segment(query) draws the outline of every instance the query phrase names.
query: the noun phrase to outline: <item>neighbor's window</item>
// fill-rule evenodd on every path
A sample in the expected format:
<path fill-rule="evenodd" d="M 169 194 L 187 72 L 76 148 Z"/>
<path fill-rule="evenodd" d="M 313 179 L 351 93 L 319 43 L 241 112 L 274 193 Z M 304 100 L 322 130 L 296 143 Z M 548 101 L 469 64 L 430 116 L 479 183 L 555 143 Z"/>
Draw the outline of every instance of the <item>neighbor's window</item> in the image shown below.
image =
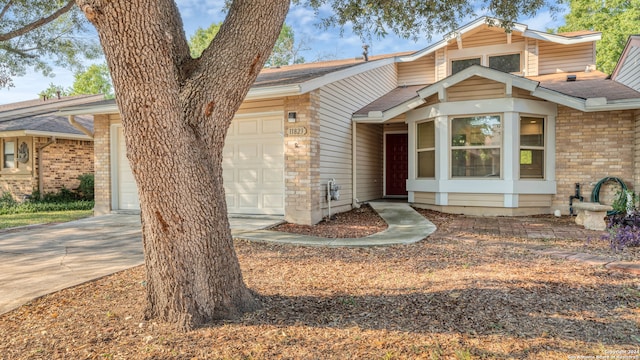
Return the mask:
<path fill-rule="evenodd" d="M 418 178 L 435 178 L 435 125 L 433 120 L 417 124 L 417 162 L 418 160 L 417 175 Z"/>
<path fill-rule="evenodd" d="M 501 160 L 500 162 L 502 133 L 501 128 L 501 118 L 497 115 L 487 115 L 485 116 L 478 116 L 458 118 L 452 118 L 451 123 L 452 132 L 451 145 L 452 150 L 451 159 L 452 168 L 451 171 L 452 177 L 500 177 Z"/>
<path fill-rule="evenodd" d="M 481 58 L 470 58 L 468 59 L 452 60 L 451 67 L 452 71 L 451 73 L 452 75 L 457 73 L 473 65 L 481 65 Z"/>
<path fill-rule="evenodd" d="M 544 146 L 545 142 L 544 135 L 544 118 L 534 117 L 521 117 L 520 122 L 520 178 L 544 178 L 544 154 L 545 150 Z"/>
<path fill-rule="evenodd" d="M 15 142 L 13 141 L 4 141 L 3 148 L 3 167 L 6 168 L 15 168 Z"/>
<path fill-rule="evenodd" d="M 489 67 L 494 69 L 509 73 L 520 72 L 520 53 L 516 54 L 512 54 L 495 56 L 489 56 Z"/>

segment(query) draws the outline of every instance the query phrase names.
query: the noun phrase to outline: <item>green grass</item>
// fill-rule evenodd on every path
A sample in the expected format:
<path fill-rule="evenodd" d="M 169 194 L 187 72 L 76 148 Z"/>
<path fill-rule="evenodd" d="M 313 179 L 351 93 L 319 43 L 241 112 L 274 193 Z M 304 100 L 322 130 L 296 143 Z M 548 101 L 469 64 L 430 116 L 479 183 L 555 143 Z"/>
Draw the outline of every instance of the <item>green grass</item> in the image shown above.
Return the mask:
<path fill-rule="evenodd" d="M 67 211 L 60 211 L 38 212 L 29 213 L 11 214 L 0 215 L 0 229 L 29 225 L 37 224 L 58 223 L 71 221 L 92 216 L 94 212 L 91 210 L 71 210 Z"/>

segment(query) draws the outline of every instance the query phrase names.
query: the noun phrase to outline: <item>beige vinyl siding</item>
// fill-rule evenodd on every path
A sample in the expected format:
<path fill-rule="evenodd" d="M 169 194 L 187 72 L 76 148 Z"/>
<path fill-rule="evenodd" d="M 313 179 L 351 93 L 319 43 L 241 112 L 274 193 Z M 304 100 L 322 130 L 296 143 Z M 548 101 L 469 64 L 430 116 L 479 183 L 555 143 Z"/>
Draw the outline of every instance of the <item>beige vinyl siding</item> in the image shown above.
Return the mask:
<path fill-rule="evenodd" d="M 534 100 L 540 101 L 540 98 L 539 98 L 532 96 L 530 91 L 519 88 L 513 87 L 512 90 L 512 95 L 514 98 L 518 98 Z"/>
<path fill-rule="evenodd" d="M 356 145 L 357 149 L 356 172 L 356 178 L 357 188 L 355 197 L 360 201 L 367 201 L 382 198 L 383 194 L 383 126 L 376 124 L 358 124 L 356 133 L 357 135 Z"/>
<path fill-rule="evenodd" d="M 284 106 L 284 98 L 277 98 L 279 99 L 258 100 L 244 101 L 241 105 L 239 109 L 236 113 L 236 115 L 246 114 L 251 113 L 261 113 L 277 111 L 282 111 Z"/>
<path fill-rule="evenodd" d="M 446 49 L 440 49 L 436 51 L 435 58 L 436 74 L 435 80 L 436 82 L 443 79 L 448 76 L 447 75 L 447 66 Z"/>
<path fill-rule="evenodd" d="M 318 109 L 320 128 L 319 135 L 320 157 L 320 186 L 325 194 L 327 181 L 333 177 L 341 188 L 341 200 L 332 202 L 332 209 L 341 210 L 346 210 L 352 202 L 352 126 L 351 117 L 354 112 L 397 87 L 397 72 L 394 64 L 390 64 L 349 78 L 326 85 L 320 89 L 319 110 Z M 327 200 L 322 199 L 322 208 L 327 208 Z"/>
<path fill-rule="evenodd" d="M 527 39 L 525 47 L 525 70 L 526 76 L 538 76 L 539 61 L 538 52 L 539 54 L 538 47 L 538 40 L 532 39 Z"/>
<path fill-rule="evenodd" d="M 595 64 L 595 43 L 591 42 L 569 45 L 565 45 L 542 41 L 539 41 L 539 60 L 538 71 L 539 75 L 562 72 L 580 71 L 584 71 L 587 65 Z"/>
<path fill-rule="evenodd" d="M 414 195 L 414 203 L 419 204 L 424 204 L 433 205 L 436 203 L 435 200 L 436 194 L 434 193 L 422 192 L 415 192 Z"/>
<path fill-rule="evenodd" d="M 508 44 L 507 35 L 502 28 L 486 28 L 482 30 L 465 34 L 462 38 L 462 49 L 467 48 L 487 46 L 493 45 Z M 524 42 L 524 37 L 513 33 L 511 37 L 511 43 Z M 449 50 L 454 50 L 458 49 L 457 41 L 453 40 L 447 48 Z"/>
<path fill-rule="evenodd" d="M 408 125 L 403 122 L 398 122 L 396 123 L 386 123 L 384 126 L 384 131 L 387 132 L 407 132 L 408 130 Z"/>
<path fill-rule="evenodd" d="M 504 207 L 504 194 L 483 194 L 461 193 L 448 193 L 448 206 L 462 206 L 485 207 Z"/>
<path fill-rule="evenodd" d="M 497 98 L 505 97 L 505 84 L 476 76 L 470 78 L 447 89 L 447 99 L 449 102 L 484 99 Z"/>
<path fill-rule="evenodd" d="M 640 71 L 638 71 L 639 67 L 633 64 L 640 64 L 640 47 L 634 47 L 629 50 L 626 58 L 615 80 L 627 86 L 636 90 L 636 91 L 640 91 Z"/>
<path fill-rule="evenodd" d="M 411 85 L 431 84 L 435 82 L 435 55 L 430 55 L 412 62 L 400 63 L 398 65 L 398 86 Z"/>
<path fill-rule="evenodd" d="M 528 194 L 520 194 L 518 197 L 518 207 L 522 208 L 525 207 L 550 207 L 552 202 L 552 195 Z"/>

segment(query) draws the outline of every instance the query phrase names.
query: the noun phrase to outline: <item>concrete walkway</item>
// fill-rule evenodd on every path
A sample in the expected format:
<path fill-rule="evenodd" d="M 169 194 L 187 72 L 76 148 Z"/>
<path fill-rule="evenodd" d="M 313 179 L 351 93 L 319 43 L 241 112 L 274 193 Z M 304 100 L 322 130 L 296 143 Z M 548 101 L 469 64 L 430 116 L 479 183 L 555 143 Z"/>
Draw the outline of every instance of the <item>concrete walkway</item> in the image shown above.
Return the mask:
<path fill-rule="evenodd" d="M 31 226 L 0 233 L 0 314 L 7 312 L 37 297 L 123 270 L 143 263 L 143 255 L 139 216 L 113 214 L 105 216 L 93 217 L 71 222 L 48 226 Z"/>
<path fill-rule="evenodd" d="M 261 242 L 283 243 L 306 246 L 345 247 L 381 246 L 416 243 L 436 231 L 436 226 L 418 213 L 406 203 L 388 202 L 370 202 L 369 204 L 385 221 L 388 225 L 387 230 L 362 238 L 322 238 L 311 236 L 266 230 L 244 231 L 239 231 L 234 234 L 235 238 L 245 239 L 250 241 Z"/>

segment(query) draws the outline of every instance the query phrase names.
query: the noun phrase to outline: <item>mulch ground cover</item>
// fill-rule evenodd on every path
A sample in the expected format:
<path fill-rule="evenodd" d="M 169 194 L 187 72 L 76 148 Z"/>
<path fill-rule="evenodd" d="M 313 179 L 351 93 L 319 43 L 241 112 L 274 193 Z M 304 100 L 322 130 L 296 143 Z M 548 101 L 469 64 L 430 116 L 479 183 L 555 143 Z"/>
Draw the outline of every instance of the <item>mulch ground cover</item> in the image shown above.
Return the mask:
<path fill-rule="evenodd" d="M 421 211 L 439 227 L 435 234 L 414 245 L 367 248 L 314 248 L 236 241 L 236 249 L 247 285 L 257 293 L 263 305 L 261 309 L 234 321 L 218 322 L 187 333 L 178 332 L 169 324 L 145 320 L 142 315 L 145 300 L 144 267 L 138 267 L 40 298 L 0 317 L 0 359 L 564 359 L 586 357 L 605 359 L 640 358 L 640 277 L 581 263 L 539 255 L 523 245 L 549 246 L 603 253 L 637 260 L 637 251 L 614 255 L 595 233 L 591 240 L 569 220 L 544 217 L 516 220 L 515 228 L 537 228 L 573 227 L 574 231 L 551 236 L 545 231 L 506 236 L 506 226 L 479 226 L 495 219 L 475 218 Z M 306 232 L 327 235 L 329 226 L 352 238 L 347 226 L 360 226 L 374 216 L 365 209 L 321 229 Z"/>

